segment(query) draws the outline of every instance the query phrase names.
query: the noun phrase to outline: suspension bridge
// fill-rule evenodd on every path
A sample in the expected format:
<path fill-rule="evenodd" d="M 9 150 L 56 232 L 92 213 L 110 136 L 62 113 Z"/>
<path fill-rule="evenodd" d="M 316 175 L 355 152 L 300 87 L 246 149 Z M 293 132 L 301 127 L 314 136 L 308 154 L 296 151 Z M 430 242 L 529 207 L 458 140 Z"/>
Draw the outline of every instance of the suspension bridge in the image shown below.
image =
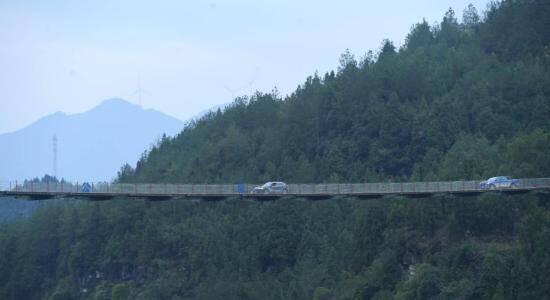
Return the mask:
<path fill-rule="evenodd" d="M 398 195 L 418 198 L 429 197 L 435 194 L 449 194 L 459 196 L 474 196 L 483 193 L 499 193 L 516 194 L 533 192 L 542 193 L 550 193 L 550 178 L 527 178 L 519 179 L 519 183 L 512 187 L 485 188 L 480 185 L 480 181 L 397 182 L 363 183 L 296 184 L 288 184 L 286 192 L 254 194 L 254 184 L 167 184 L 161 183 L 118 184 L 103 182 L 90 183 L 66 182 L 0 182 L 0 196 L 9 196 L 27 200 L 43 200 L 59 198 L 79 198 L 92 201 L 109 200 L 122 197 L 129 198 L 141 198 L 153 201 L 160 201 L 173 199 L 196 198 L 207 200 L 220 200 L 237 197 L 258 200 L 275 200 L 281 198 L 302 198 L 316 200 L 344 197 L 352 197 L 361 199 L 378 198 L 391 195 Z"/>

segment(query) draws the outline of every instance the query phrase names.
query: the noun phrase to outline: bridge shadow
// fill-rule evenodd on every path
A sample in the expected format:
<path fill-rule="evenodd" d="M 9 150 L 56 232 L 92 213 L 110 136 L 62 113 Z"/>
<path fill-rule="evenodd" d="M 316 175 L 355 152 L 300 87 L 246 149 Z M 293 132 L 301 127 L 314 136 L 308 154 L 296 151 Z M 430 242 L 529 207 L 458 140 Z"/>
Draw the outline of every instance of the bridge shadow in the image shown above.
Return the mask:
<path fill-rule="evenodd" d="M 273 201 L 278 200 L 284 197 L 283 195 L 267 194 L 252 194 L 250 195 L 246 195 L 245 197 L 253 200 L 262 202 L 269 201 Z"/>

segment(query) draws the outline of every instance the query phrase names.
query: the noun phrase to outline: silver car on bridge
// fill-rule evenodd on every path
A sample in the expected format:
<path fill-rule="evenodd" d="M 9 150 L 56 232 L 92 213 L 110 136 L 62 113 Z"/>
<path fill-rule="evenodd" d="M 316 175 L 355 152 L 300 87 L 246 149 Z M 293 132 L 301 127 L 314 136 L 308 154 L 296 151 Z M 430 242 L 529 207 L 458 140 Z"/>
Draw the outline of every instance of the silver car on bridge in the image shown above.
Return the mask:
<path fill-rule="evenodd" d="M 521 184 L 519 179 L 512 179 L 511 177 L 507 176 L 496 176 L 498 177 L 493 177 L 488 179 L 488 180 L 480 182 L 480 189 L 487 189 L 508 188 L 512 188 L 517 187 Z"/>
<path fill-rule="evenodd" d="M 252 191 L 253 194 L 284 194 L 288 193 L 289 189 L 287 184 L 283 182 L 268 182 L 260 186 L 255 187 Z"/>

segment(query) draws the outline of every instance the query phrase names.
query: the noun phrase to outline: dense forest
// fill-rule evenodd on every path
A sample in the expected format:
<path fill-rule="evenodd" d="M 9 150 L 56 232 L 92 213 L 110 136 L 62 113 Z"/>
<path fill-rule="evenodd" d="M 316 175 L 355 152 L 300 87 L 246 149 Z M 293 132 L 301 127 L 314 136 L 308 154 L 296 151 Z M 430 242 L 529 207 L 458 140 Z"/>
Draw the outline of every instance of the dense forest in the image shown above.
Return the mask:
<path fill-rule="evenodd" d="M 62 201 L 40 206 L 31 218 L 0 224 L 0 299 L 548 299 L 550 292 L 550 192 L 515 194 L 492 192 L 470 197 L 439 195 L 421 199 L 394 197 L 366 200 L 342 198 L 319 201 L 296 199 L 260 202 L 235 198 L 220 202 L 185 200 L 154 202 L 119 199 L 103 202 Z M 290 95 L 283 97 L 276 91 L 237 98 L 229 108 L 211 113 L 189 125 L 175 138 L 163 138 L 143 155 L 135 167 L 124 165 L 118 175 L 117 182 L 254 183 L 277 179 L 293 183 L 479 179 L 501 174 L 517 177 L 550 177 L 550 2 L 545 0 L 509 0 L 491 4 L 482 15 L 471 5 L 464 9 L 461 22 L 451 9 L 436 26 L 424 21 L 413 26 L 400 49 L 386 39 L 376 53 L 369 52 L 357 60 L 348 50 L 341 56 L 339 70 L 310 77 Z"/>
<path fill-rule="evenodd" d="M 487 10 L 484 23 L 473 6 L 466 8 L 460 24 L 452 10 L 448 11 L 439 26 L 430 26 L 425 21 L 412 27 L 403 46 L 398 51 L 390 41 L 384 41 L 380 50 L 375 56 L 371 51 L 358 61 L 348 52 L 342 54 L 338 71 L 310 77 L 291 95 L 283 99 L 275 92 L 237 99 L 229 109 L 213 113 L 189 126 L 175 138 L 165 138 L 142 157 L 135 169 L 125 165 L 118 177 L 123 182 L 193 182 L 197 183 L 260 182 L 277 179 L 293 182 L 358 182 L 388 180 L 481 179 L 494 174 L 508 174 L 518 177 L 548 176 L 550 172 L 550 156 L 546 154 L 550 144 L 550 6 L 548 1 L 530 0 L 526 1 L 506 1 Z"/>
<path fill-rule="evenodd" d="M 100 203 L 56 203 L 38 210 L 32 218 L 0 227 L 0 299 L 324 299 L 545 299 L 550 292 L 550 197 L 546 195 L 507 196 L 488 194 L 477 198 L 440 196 L 424 199 L 389 198 L 359 201 L 352 199 L 316 201 L 293 199 L 261 203 L 237 199 L 218 202 L 171 201 L 154 203 L 123 199 Z"/>

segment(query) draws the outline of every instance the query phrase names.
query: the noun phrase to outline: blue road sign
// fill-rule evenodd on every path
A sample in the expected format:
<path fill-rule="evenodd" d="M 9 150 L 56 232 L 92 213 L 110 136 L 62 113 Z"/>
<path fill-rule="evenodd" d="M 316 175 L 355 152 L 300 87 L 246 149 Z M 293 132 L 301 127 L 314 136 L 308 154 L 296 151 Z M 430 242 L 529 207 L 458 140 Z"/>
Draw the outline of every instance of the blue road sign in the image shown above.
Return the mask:
<path fill-rule="evenodd" d="M 245 194 L 246 192 L 246 188 L 245 184 L 238 184 L 237 187 L 237 192 L 240 194 Z"/>
<path fill-rule="evenodd" d="M 91 185 L 88 183 L 86 182 L 82 184 L 82 186 L 81 190 L 83 193 L 87 193 L 91 192 Z"/>

